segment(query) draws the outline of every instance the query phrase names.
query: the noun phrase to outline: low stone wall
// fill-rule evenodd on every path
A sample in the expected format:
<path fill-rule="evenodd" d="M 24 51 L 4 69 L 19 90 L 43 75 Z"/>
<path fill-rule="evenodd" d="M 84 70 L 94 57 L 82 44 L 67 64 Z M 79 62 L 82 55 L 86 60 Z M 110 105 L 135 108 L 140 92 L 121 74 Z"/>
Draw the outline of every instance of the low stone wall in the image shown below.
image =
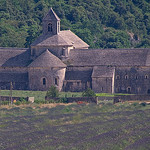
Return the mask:
<path fill-rule="evenodd" d="M 131 101 L 150 101 L 150 95 L 122 95 L 114 97 L 114 103 L 120 102 Z"/>
<path fill-rule="evenodd" d="M 55 98 L 49 97 L 45 97 L 45 100 L 51 100 L 52 99 L 56 101 L 57 102 L 63 100 L 61 99 L 66 99 L 66 101 L 67 103 L 80 102 L 80 101 L 90 103 L 96 103 L 97 105 L 97 102 L 98 98 L 96 97 L 74 97 L 60 98 Z"/>
<path fill-rule="evenodd" d="M 98 97 L 98 100 L 101 101 L 107 101 L 114 100 L 114 97 L 106 96 L 105 96 Z"/>
<path fill-rule="evenodd" d="M 12 97 L 12 100 L 20 101 L 22 98 L 27 101 L 28 101 L 28 97 Z M 0 101 L 9 101 L 10 99 L 10 97 L 8 96 L 0 96 Z"/>

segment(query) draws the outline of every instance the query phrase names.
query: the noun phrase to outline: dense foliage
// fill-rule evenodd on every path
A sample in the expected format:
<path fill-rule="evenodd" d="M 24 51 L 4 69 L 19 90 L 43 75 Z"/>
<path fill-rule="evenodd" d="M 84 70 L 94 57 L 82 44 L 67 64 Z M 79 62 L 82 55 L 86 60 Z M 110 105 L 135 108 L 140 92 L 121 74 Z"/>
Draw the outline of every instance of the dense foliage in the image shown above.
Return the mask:
<path fill-rule="evenodd" d="M 42 28 L 41 27 L 43 16 L 51 6 L 61 19 L 61 30 L 70 29 L 74 32 L 86 42 L 93 48 L 118 48 L 141 47 L 150 47 L 150 37 L 148 36 L 150 33 L 150 5 L 148 0 L 85 0 L 19 0 L 0 0 L 0 46 L 9 47 L 28 47 L 41 32 Z"/>

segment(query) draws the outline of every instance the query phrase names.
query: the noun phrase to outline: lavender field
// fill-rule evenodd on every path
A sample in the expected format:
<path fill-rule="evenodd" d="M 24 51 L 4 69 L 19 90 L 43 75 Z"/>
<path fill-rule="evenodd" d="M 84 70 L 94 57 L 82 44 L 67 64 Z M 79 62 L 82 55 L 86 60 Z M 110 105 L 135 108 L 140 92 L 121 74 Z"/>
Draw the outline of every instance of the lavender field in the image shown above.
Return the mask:
<path fill-rule="evenodd" d="M 51 108 L 50 108 L 45 105 L 45 107 L 41 107 L 40 105 L 29 105 L 25 107 L 18 107 L 14 106 L 9 108 L 0 107 L 0 150 L 150 150 L 150 105 L 144 103 L 140 104 L 136 103 L 131 104 L 127 103 L 114 105 L 111 103 L 100 103 L 99 105 L 93 104 L 72 104 L 67 106 L 61 105 Z"/>

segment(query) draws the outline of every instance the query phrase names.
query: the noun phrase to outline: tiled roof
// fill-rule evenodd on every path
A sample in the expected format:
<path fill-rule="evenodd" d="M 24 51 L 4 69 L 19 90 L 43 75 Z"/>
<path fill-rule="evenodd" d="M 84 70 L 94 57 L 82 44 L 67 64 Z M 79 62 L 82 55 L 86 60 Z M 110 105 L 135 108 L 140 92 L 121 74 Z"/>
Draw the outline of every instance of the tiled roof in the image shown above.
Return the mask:
<path fill-rule="evenodd" d="M 93 69 L 92 77 L 113 77 L 113 72 L 114 74 L 115 68 L 114 67 L 102 66 L 95 66 Z"/>
<path fill-rule="evenodd" d="M 28 49 L 16 48 L 0 48 L 0 66 L 5 67 L 23 67 L 27 66 L 30 62 L 30 57 Z"/>
<path fill-rule="evenodd" d="M 72 49 L 71 51 L 70 49 L 69 59 L 71 64 L 75 66 L 99 66 L 97 65 L 106 66 L 104 65 L 110 66 L 108 65 L 115 66 L 142 66 L 146 65 L 146 62 L 148 62 L 147 57 L 147 55 L 150 51 L 150 49 L 96 49 L 94 50 L 90 49 L 86 50 L 82 49 L 75 49 L 77 50 Z"/>
<path fill-rule="evenodd" d="M 65 80 L 80 80 L 86 82 L 91 80 L 92 70 L 93 69 L 89 69 L 85 70 L 84 67 L 82 70 L 78 70 L 66 71 L 66 72 Z"/>
<path fill-rule="evenodd" d="M 47 50 L 44 52 L 33 61 L 28 67 L 35 67 L 48 68 L 55 67 L 59 67 L 63 68 L 63 67 L 65 68 L 66 66 L 60 59 L 51 53 L 50 54 L 49 50 Z"/>
<path fill-rule="evenodd" d="M 72 32 L 70 30 L 66 30 L 64 31 L 60 31 L 58 34 L 54 35 L 46 34 L 48 35 L 42 35 L 37 38 L 31 45 L 32 46 L 36 46 L 34 45 L 39 46 L 74 46 L 76 48 L 85 48 L 90 46 L 87 44 Z"/>

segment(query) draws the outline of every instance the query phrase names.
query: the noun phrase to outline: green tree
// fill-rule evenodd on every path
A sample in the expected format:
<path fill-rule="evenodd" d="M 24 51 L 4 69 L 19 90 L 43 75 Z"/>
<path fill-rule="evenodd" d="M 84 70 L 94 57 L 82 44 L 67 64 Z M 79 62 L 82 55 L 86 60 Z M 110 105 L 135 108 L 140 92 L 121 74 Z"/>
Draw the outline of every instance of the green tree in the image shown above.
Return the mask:
<path fill-rule="evenodd" d="M 84 91 L 83 90 L 82 96 L 85 97 L 95 97 L 96 95 L 94 91 L 92 89 L 88 88 Z"/>
<path fill-rule="evenodd" d="M 48 91 L 47 91 L 46 95 L 47 97 L 51 97 L 54 98 L 59 96 L 59 92 L 57 88 L 56 87 L 52 85 Z"/>

